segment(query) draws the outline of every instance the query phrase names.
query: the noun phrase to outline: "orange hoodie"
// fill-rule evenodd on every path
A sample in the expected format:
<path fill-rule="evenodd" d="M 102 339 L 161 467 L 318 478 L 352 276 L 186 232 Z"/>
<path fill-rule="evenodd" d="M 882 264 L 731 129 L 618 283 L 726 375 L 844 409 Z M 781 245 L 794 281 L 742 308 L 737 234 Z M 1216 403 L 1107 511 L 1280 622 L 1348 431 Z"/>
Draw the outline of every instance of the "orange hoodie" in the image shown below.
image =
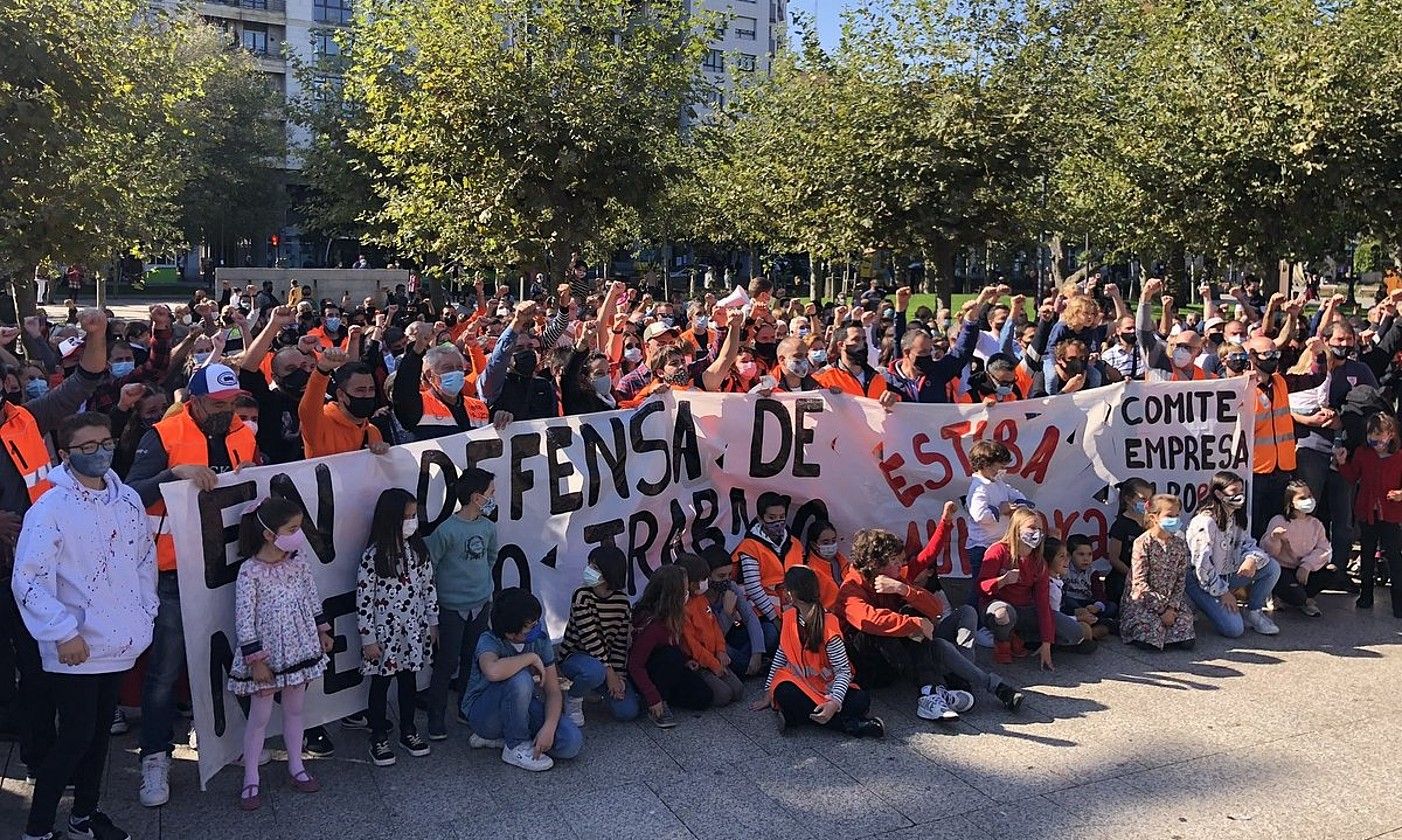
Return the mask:
<path fill-rule="evenodd" d="M 725 653 L 725 639 L 712 612 L 706 595 L 698 593 L 690 596 L 685 606 L 681 647 L 684 653 L 702 667 L 716 674 L 722 673 L 725 666 L 721 665 L 717 654 Z"/>

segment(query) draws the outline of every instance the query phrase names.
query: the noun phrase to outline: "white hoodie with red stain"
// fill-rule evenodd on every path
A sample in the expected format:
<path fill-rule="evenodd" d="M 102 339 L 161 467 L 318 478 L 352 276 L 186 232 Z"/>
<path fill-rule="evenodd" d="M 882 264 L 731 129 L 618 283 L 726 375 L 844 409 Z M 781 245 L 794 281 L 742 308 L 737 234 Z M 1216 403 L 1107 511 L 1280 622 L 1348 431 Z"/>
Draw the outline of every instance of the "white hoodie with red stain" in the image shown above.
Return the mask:
<path fill-rule="evenodd" d="M 47 477 L 55 485 L 27 511 L 17 545 L 11 585 L 26 627 L 37 642 L 45 670 L 52 673 L 93 674 L 127 671 L 150 644 L 158 605 L 156 553 L 147 516 L 135 491 L 108 470 L 105 490 L 84 488 L 66 466 L 54 469 Z M 59 663 L 57 646 L 81 634 L 89 649 L 89 659 L 74 667 Z"/>

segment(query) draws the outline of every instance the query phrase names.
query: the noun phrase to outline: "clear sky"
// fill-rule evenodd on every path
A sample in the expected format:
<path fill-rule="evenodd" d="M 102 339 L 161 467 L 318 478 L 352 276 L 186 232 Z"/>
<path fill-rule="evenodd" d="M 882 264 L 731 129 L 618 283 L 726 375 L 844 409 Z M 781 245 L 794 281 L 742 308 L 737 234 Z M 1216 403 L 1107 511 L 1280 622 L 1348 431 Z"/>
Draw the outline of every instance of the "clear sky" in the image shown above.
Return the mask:
<path fill-rule="evenodd" d="M 795 12 L 799 12 L 811 20 L 816 20 L 820 39 L 824 46 L 830 48 L 836 45 L 839 28 L 839 12 L 844 6 L 849 5 L 850 0 L 790 0 L 788 8 L 791 15 Z"/>

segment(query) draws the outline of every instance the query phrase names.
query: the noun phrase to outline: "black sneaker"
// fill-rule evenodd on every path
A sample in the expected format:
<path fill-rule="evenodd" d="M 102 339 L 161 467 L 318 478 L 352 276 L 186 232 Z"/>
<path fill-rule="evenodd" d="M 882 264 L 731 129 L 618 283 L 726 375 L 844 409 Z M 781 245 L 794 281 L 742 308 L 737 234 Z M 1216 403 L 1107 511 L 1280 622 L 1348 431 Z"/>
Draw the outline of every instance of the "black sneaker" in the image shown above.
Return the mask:
<path fill-rule="evenodd" d="M 383 767 L 395 765 L 397 759 L 391 748 L 388 735 L 375 735 L 371 741 L 369 753 L 373 763 L 377 766 Z"/>
<path fill-rule="evenodd" d="M 1024 695 L 1019 691 L 1006 684 L 999 684 L 994 691 L 996 697 L 1000 700 L 1007 710 L 1013 712 L 1017 712 L 1020 708 L 1024 699 Z"/>
<path fill-rule="evenodd" d="M 74 840 L 84 839 L 99 840 L 130 840 L 130 835 L 125 831 L 115 826 L 107 816 L 99 811 L 95 811 L 90 815 L 81 819 L 74 816 L 70 816 L 68 827 L 68 837 Z"/>
<path fill-rule="evenodd" d="M 1362 594 L 1355 600 L 1355 609 L 1372 609 L 1374 606 L 1374 598 L 1371 591 Z"/>
<path fill-rule="evenodd" d="M 369 726 L 368 715 L 364 712 L 359 712 L 343 717 L 340 721 L 340 725 L 342 729 L 353 730 L 368 730 Z"/>
<path fill-rule="evenodd" d="M 336 748 L 323 727 L 318 726 L 307 730 L 304 737 L 303 752 L 305 756 L 316 758 L 324 758 L 332 756 Z"/>
<path fill-rule="evenodd" d="M 885 734 L 884 722 L 878 717 L 857 719 L 849 719 L 844 723 L 843 728 L 846 733 L 855 737 L 883 738 Z"/>
<path fill-rule="evenodd" d="M 431 751 L 430 746 L 426 740 L 416 732 L 401 735 L 399 739 L 400 744 L 411 756 L 418 757 L 423 757 L 429 755 Z"/>

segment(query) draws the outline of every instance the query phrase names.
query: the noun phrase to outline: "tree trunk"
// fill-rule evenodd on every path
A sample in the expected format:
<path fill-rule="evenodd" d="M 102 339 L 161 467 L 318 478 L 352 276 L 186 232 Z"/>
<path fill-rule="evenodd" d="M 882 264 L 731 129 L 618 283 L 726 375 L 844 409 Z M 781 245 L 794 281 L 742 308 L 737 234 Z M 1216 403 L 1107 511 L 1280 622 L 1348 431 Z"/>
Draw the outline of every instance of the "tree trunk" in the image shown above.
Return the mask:
<path fill-rule="evenodd" d="M 809 274 L 809 298 L 815 300 L 821 299 L 821 290 L 819 286 L 819 276 L 815 256 L 811 250 L 808 252 Z"/>
<path fill-rule="evenodd" d="M 1184 289 L 1187 284 L 1186 259 L 1186 249 L 1183 243 L 1175 241 L 1170 248 L 1167 270 L 1168 277 L 1167 279 L 1168 293 L 1172 295 L 1181 303 L 1189 299 Z"/>
<path fill-rule="evenodd" d="M 942 240 L 933 246 L 926 264 L 927 285 L 937 296 L 941 307 L 953 310 L 952 299 L 955 263 L 958 250 L 953 242 Z"/>
<path fill-rule="evenodd" d="M 1065 257 L 1065 248 L 1061 233 L 1055 233 L 1048 242 L 1049 258 L 1049 276 L 1052 289 L 1059 289 L 1065 279 L 1063 269 Z"/>

